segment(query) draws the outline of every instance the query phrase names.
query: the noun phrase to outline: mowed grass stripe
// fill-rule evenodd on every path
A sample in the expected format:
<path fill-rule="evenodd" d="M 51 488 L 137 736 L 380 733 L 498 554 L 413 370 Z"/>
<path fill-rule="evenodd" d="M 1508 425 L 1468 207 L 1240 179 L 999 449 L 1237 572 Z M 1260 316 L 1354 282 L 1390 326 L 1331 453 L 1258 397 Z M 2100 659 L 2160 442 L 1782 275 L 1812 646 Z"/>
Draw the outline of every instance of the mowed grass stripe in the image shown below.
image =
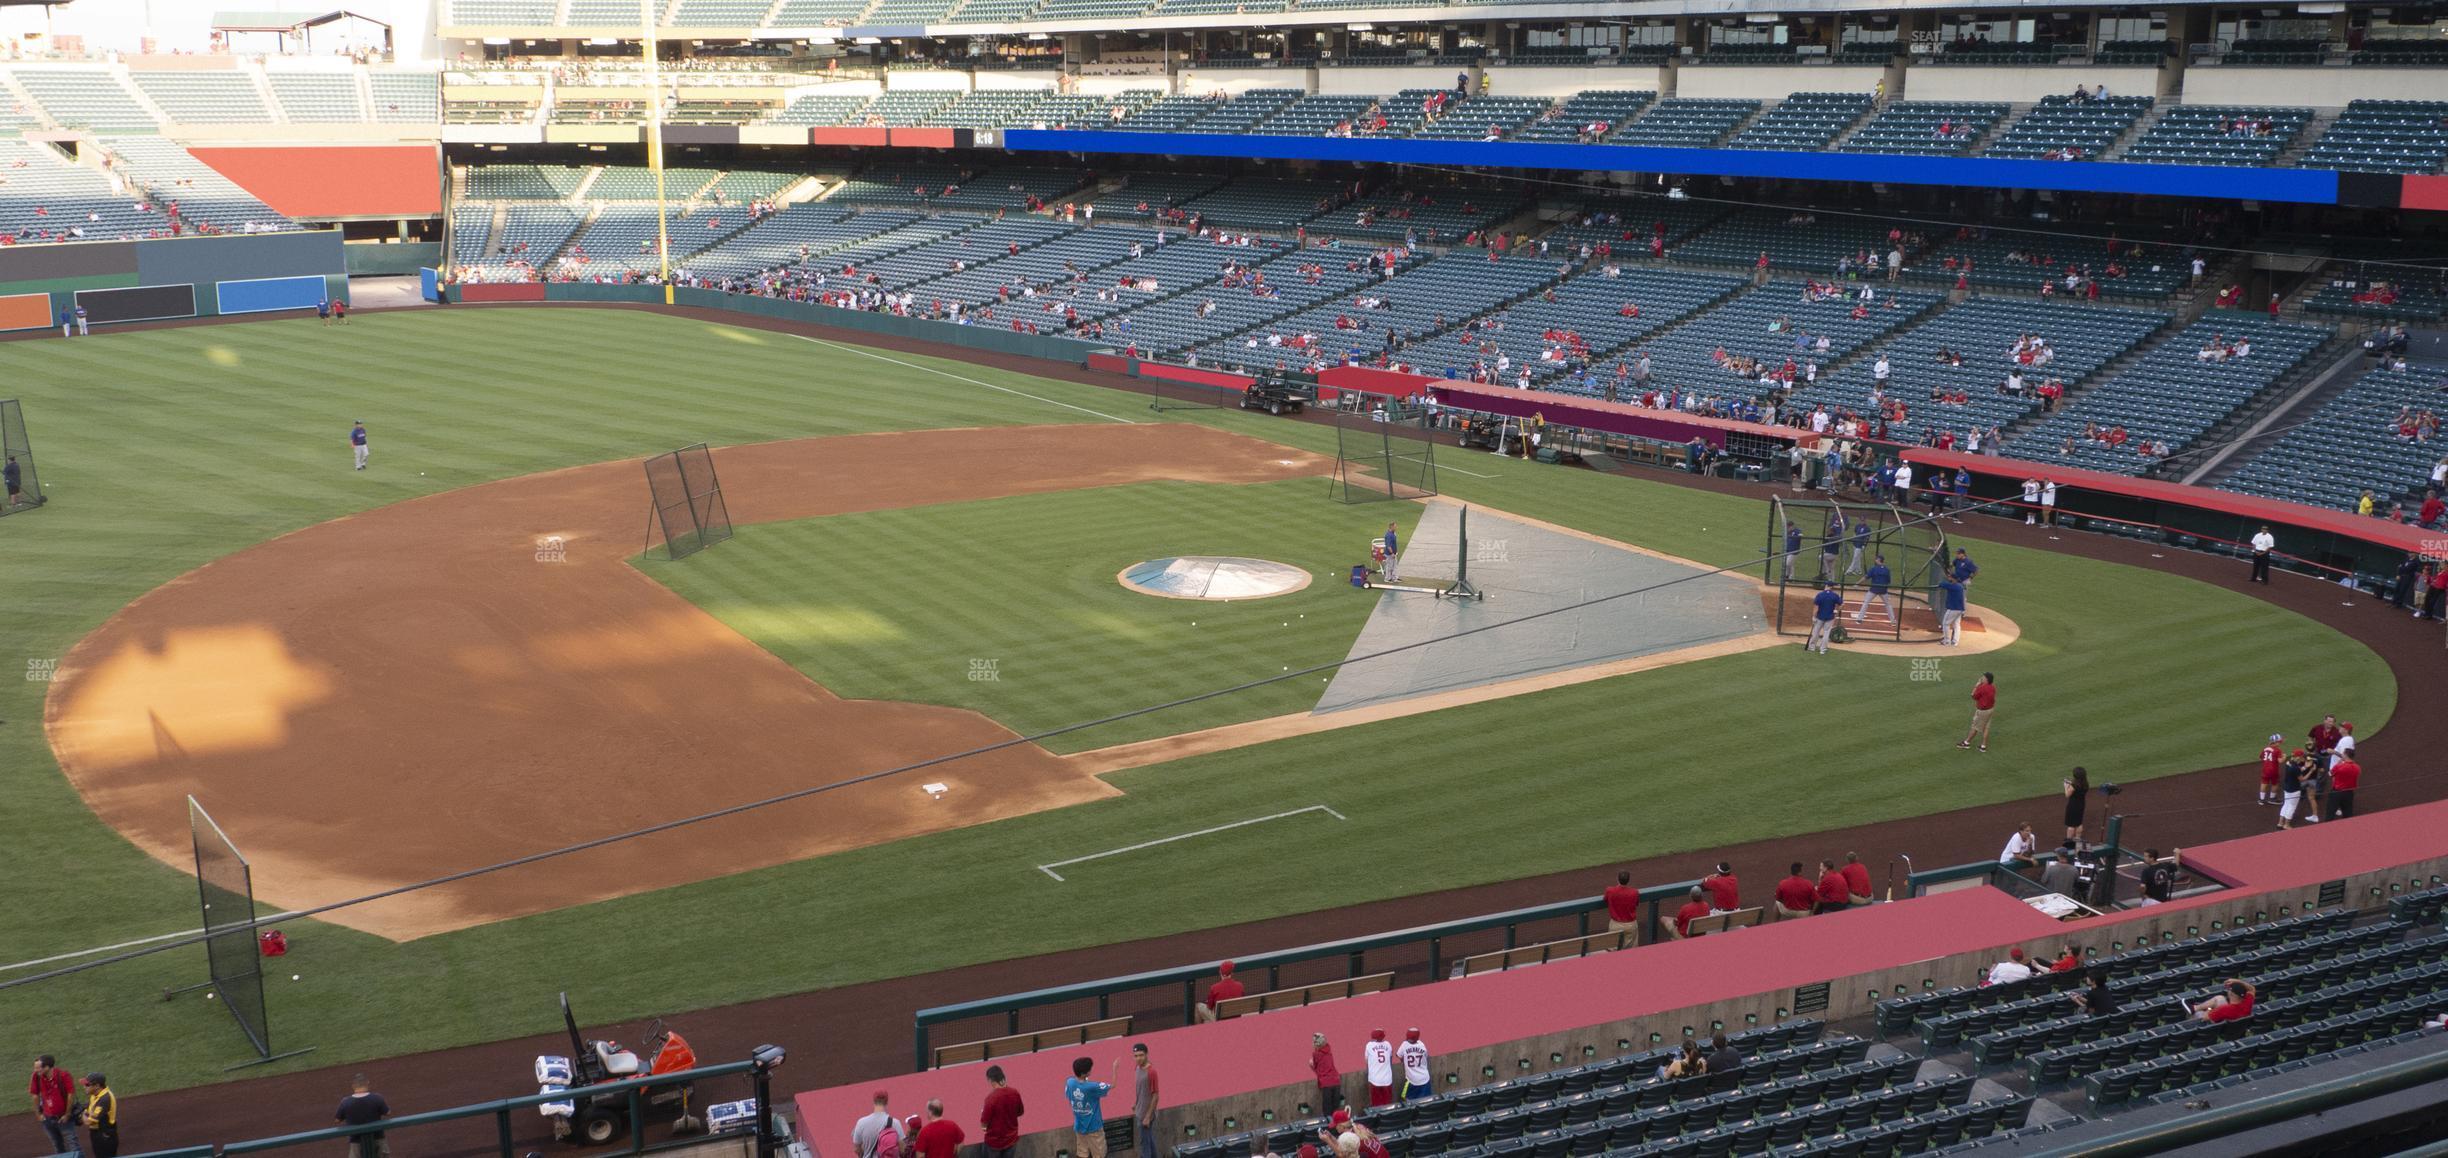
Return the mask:
<path fill-rule="evenodd" d="M 1939 684 L 1913 683 L 1906 660 L 1771 650 L 1117 774 L 1120 798 L 395 946 L 311 921 L 291 926 L 302 983 L 274 985 L 275 1035 L 320 1049 L 296 1065 L 321 1065 L 553 1029 L 552 993 L 567 987 L 593 1018 L 621 1019 L 1652 855 L 1998 800 L 2051 797 L 2066 767 L 2084 762 L 2097 780 L 2134 779 L 2243 760 L 2265 735 L 2332 707 L 2373 731 L 2395 705 L 2386 670 L 2366 648 L 2256 600 L 2152 572 L 1976 543 L 1981 589 L 2029 632 L 2013 650 L 1944 664 Z M 1078 421 L 1085 417 L 899 366 L 742 342 L 702 323 L 628 312 L 479 310 L 365 317 L 344 334 L 293 321 L 0 345 L 0 370 L 25 400 L 46 477 L 69 488 L 52 509 L 0 521 L 11 600 L 0 657 L 56 655 L 121 604 L 188 568 L 272 534 L 433 490 L 707 440 L 732 443 L 828 431 Z M 794 555 L 756 529 L 682 566 L 744 610 L 799 582 L 818 598 L 762 612 L 811 642 L 858 638 L 840 604 L 913 598 L 972 638 L 1004 632 L 1005 686 L 968 684 L 965 654 L 811 644 L 830 684 L 995 696 L 999 712 L 1079 719 L 1152 699 L 1174 663 L 1205 672 L 1208 687 L 1282 664 L 1280 617 L 1135 633 L 1081 618 L 1121 565 L 1051 554 L 1033 597 L 919 530 L 927 515 L 876 530 L 901 558 L 828 557 L 830 527 Z M 0 898 L 0 938 L 25 957 L 193 925 L 193 885 L 95 823 L 58 774 L 38 733 L 42 684 L 0 678 L 0 821 L 20 864 L 74 869 L 74 891 L 21 889 Z M 111 1043 L 113 1078 L 132 1093 L 218 1079 L 244 1047 L 214 1007 L 131 999 L 201 975 L 200 954 L 186 950 L 0 998 L 0 1023 L 38 1027 L 54 1042 Z M 1717 564 L 1756 558 L 1767 516 L 1761 502 L 1443 449 L 1439 456 L 1490 477 L 1444 476 L 1455 496 Z M 1149 851 L 1083 889 L 1050 882 L 1034 865 L 1309 802 L 1334 805 L 1349 825 L 1251 829 Z M 1133 548 L 1160 555 L 1210 525 L 1220 554 L 1249 536 L 1287 538 L 1243 505 L 1176 501 Z M 1015 561 L 1086 527 L 1120 548 L 1119 522 L 1035 509 L 978 524 L 962 555 L 988 543 Z M 1999 749 L 1981 759 L 1956 751 L 1970 680 L 1985 668 L 2003 680 Z M 950 362 L 946 369 L 1111 413 L 1136 413 L 1134 396 Z M 1229 410 L 1167 415 L 1332 453 L 1332 429 Z M 396 416 L 376 428 L 378 471 L 350 473 L 339 436 L 370 402 Z M 691 801 L 724 798 L 720 768 L 674 768 Z M 871 926 L 877 912 L 947 915 L 896 924 L 891 938 L 823 935 Z M 646 953 L 606 929 L 650 929 L 687 953 Z M 214 344 L 238 353 L 235 368 L 205 360 Z M 1385 504 L 1353 512 L 1381 530 Z"/>

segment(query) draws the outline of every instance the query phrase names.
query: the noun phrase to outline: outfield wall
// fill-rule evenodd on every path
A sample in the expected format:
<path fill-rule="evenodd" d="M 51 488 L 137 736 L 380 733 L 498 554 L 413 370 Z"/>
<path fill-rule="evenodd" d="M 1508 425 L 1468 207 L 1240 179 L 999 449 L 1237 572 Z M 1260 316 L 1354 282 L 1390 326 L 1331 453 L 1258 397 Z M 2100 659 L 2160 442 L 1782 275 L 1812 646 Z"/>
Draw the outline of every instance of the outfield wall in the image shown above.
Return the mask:
<path fill-rule="evenodd" d="M 321 299 L 347 300 L 346 259 L 340 230 L 11 246 L 0 251 L 0 331 L 54 325 L 58 314 L 84 304 L 91 324 L 176 319 L 311 308 Z"/>

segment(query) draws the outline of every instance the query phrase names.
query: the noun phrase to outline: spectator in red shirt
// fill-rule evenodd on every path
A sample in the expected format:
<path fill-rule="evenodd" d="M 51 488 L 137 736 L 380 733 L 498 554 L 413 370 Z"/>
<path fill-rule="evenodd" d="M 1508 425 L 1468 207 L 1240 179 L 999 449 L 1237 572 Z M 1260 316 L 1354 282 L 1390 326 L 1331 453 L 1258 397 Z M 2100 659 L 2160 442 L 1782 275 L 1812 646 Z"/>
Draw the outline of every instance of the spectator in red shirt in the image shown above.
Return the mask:
<path fill-rule="evenodd" d="M 2351 752 L 2341 753 L 2329 771 L 2330 788 L 2327 797 L 2327 813 L 2333 819 L 2353 816 L 2355 790 L 2359 784 L 2361 767 Z"/>
<path fill-rule="evenodd" d="M 1849 904 L 1855 906 L 1868 905 L 1874 901 L 1871 879 L 1866 866 L 1861 863 L 1857 853 L 1848 852 L 1841 870 L 1847 882 L 1850 893 Z"/>
<path fill-rule="evenodd" d="M 2249 1016 L 2255 1003 L 2256 991 L 2251 984 L 2240 979 L 2229 979 L 2225 984 L 2223 993 L 2201 1003 L 2188 1006 L 2191 1016 L 2195 1019 L 2216 1023 L 2240 1020 Z M 2178 1001 L 2183 1004 L 2181 996 Z"/>
<path fill-rule="evenodd" d="M 1619 871 L 1616 884 L 1604 889 L 1603 900 L 1608 913 L 1608 932 L 1630 931 L 1637 928 L 1640 905 L 1639 890 L 1630 885 L 1630 872 Z"/>
<path fill-rule="evenodd" d="M 1707 890 L 1696 885 L 1690 891 L 1688 900 L 1677 912 L 1671 924 L 1677 939 L 1692 937 L 1689 927 L 1692 920 L 1710 915 L 1711 907 L 1707 899 Z"/>
<path fill-rule="evenodd" d="M 1795 861 L 1790 867 L 1789 876 L 1778 883 L 1774 892 L 1779 919 L 1812 914 L 1816 904 L 1816 887 L 1810 878 L 1804 874 L 1804 864 Z"/>
<path fill-rule="evenodd" d="M 56 1153 L 77 1153 L 79 1149 L 75 1119 L 70 1115 L 74 1104 L 75 1083 L 66 1071 L 58 1067 L 52 1055 L 39 1055 L 35 1061 L 28 1088 L 39 1117 Z"/>
<path fill-rule="evenodd" d="M 1849 883 L 1842 872 L 1837 869 L 1831 861 L 1823 860 L 1819 863 L 1820 875 L 1816 887 L 1816 900 L 1815 913 L 1822 914 L 1841 911 L 1849 906 L 1851 892 Z"/>
<path fill-rule="evenodd" d="M 2070 972 L 2080 967 L 2082 960 L 2080 953 L 2075 946 L 2069 943 L 2063 947 L 2060 958 L 2050 965 L 2049 972 L 2056 973 Z"/>
<path fill-rule="evenodd" d="M 1700 885 L 1708 892 L 1712 912 L 1729 913 L 1740 909 L 1738 880 L 1728 862 L 1719 862 L 1714 873 L 1702 879 Z"/>
<path fill-rule="evenodd" d="M 1341 1086 L 1341 1077 L 1324 1033 L 1313 1033 L 1313 1049 L 1310 1065 L 1320 1093 L 1321 1111 L 1330 1113 L 1344 1104 Z"/>
<path fill-rule="evenodd" d="M 1006 1075 L 999 1065 L 990 1065 L 984 1074 L 991 1087 L 981 1110 L 982 1143 L 986 1151 L 986 1158 L 1010 1158 L 1016 1146 L 1019 1122 L 1026 1109 L 1021 1094 L 1006 1084 Z"/>
<path fill-rule="evenodd" d="M 1222 1002 L 1243 996 L 1244 986 L 1234 978 L 1235 963 L 1229 959 L 1219 964 L 1219 980 L 1210 987 L 1203 1003 L 1195 1009 L 1196 1020 L 1202 1023 L 1218 1020 L 1218 1006 Z"/>
<path fill-rule="evenodd" d="M 2322 723 L 2314 726 L 2309 733 L 2311 748 L 2311 754 L 2318 758 L 2322 757 L 2336 745 L 2343 733 L 2334 714 L 2323 716 Z"/>
<path fill-rule="evenodd" d="M 917 1158 L 959 1158 L 959 1149 L 966 1137 L 962 1127 L 943 1116 L 943 1105 L 940 1099 L 932 1099 L 926 1105 L 927 1119 L 917 1134 L 916 1145 Z"/>

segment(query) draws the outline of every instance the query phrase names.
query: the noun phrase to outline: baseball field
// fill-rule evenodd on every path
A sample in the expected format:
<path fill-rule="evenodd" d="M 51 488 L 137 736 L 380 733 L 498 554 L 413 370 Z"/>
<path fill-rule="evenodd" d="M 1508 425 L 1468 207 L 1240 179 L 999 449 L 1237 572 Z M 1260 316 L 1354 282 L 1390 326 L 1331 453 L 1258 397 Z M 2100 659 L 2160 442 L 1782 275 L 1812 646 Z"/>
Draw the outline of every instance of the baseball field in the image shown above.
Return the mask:
<path fill-rule="evenodd" d="M 2270 733 L 2334 710 L 2376 733 L 2396 706 L 2392 674 L 2363 644 L 2272 604 L 2163 572 L 1959 537 L 1983 566 L 1974 598 L 2016 625 L 2010 646 L 1917 668 L 1910 658 L 1772 646 L 1681 652 L 1610 678 L 1540 681 L 1418 711 L 1304 723 L 1383 600 L 1339 579 L 1389 519 L 1408 537 L 1425 506 L 1330 502 L 1331 429 L 1231 410 L 1149 412 L 1144 395 L 951 361 L 633 310 L 511 308 L 218 325 L 0 345 L 1 394 L 22 398 L 51 505 L 0 521 L 0 657 L 27 677 L 0 682 L 0 828 L 20 878 L 0 899 L 0 983 L 91 958 L 74 954 L 195 928 L 184 797 L 195 795 L 255 862 L 265 909 L 307 908 L 757 800 L 771 806 L 284 925 L 295 947 L 269 996 L 275 1035 L 321 1066 L 548 1030 L 565 988 L 594 1021 L 640 1017 L 1992 802 L 2051 796 L 2070 765 L 2128 782 L 2241 762 Z M 130 1093 L 215 1082 L 246 1047 L 220 1009 L 159 994 L 204 974 L 192 946 L 0 992 L 0 1020 L 20 1049 L 89 1057 Z M 1439 479 L 1446 497 L 1630 550 L 1713 567 L 1756 559 L 1765 507 L 1750 498 L 1454 451 Z M 643 455 L 711 442 L 737 538 L 679 563 L 646 558 Z M 1316 580 L 1293 594 L 1235 604 L 1156 599 L 1115 581 L 1137 562 L 1180 555 L 1248 556 L 1296 565 Z M 1994 751 L 1958 752 L 1966 694 L 1983 670 L 2005 687 Z M 352 419 L 369 426 L 372 467 L 353 472 L 343 441 Z M 1236 737 L 1169 760 L 1163 741 L 1219 729 Z M 1160 838 L 1286 812 L 1221 836 L 1148 845 Z"/>

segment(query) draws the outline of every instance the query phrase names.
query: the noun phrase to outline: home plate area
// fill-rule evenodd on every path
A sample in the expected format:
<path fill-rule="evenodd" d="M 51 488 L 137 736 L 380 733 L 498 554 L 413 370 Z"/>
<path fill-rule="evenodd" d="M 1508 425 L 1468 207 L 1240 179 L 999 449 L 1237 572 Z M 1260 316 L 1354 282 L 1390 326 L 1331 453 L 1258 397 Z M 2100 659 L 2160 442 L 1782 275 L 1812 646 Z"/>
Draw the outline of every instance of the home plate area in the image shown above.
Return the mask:
<path fill-rule="evenodd" d="M 1396 583 L 1440 587 L 1459 577 L 1466 561 L 1468 580 L 1487 595 L 1484 600 L 1448 599 L 1402 591 L 1371 592 L 1379 602 L 1348 655 L 1358 657 L 1425 643 L 1394 654 L 1344 664 L 1314 710 L 1325 713 L 1562 671 L 1747 636 L 1769 630 L 1751 581 L 1528 523 L 1481 507 L 1470 510 L 1467 548 L 1463 542 L 1461 507 L 1440 502 L 1429 504 L 1400 556 Z M 1679 580 L 1684 581 L 1580 608 L 1576 604 Z M 1454 640 L 1443 637 L 1504 624 Z"/>

